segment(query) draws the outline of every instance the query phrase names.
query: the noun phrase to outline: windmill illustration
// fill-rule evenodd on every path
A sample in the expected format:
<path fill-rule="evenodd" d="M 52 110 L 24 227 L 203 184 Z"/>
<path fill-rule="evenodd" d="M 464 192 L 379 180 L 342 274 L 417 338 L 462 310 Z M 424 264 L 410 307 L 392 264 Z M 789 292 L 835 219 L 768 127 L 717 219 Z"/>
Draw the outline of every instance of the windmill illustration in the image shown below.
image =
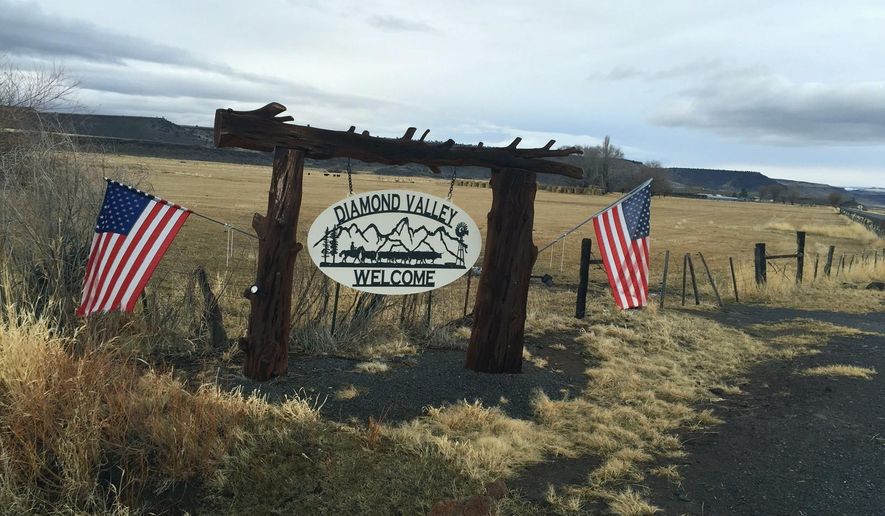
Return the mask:
<path fill-rule="evenodd" d="M 469 232 L 466 223 L 462 222 L 457 224 L 455 229 L 455 233 L 459 243 L 458 248 L 456 261 L 458 265 L 465 266 L 465 252 L 467 248 L 467 244 L 464 243 L 464 238 Z"/>

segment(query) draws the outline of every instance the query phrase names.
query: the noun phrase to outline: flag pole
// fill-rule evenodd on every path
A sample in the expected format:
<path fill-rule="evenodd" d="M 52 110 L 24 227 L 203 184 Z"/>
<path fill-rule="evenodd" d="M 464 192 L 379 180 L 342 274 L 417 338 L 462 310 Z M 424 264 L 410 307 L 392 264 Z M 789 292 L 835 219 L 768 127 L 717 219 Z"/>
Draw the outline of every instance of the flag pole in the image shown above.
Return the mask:
<path fill-rule="evenodd" d="M 630 196 L 637 191 L 651 183 L 653 179 L 650 178 L 632 190 L 604 208 L 595 213 L 572 228 L 568 230 L 540 249 L 538 250 L 538 254 L 549 248 L 590 221 L 595 217 L 614 206 L 623 199 Z"/>
<path fill-rule="evenodd" d="M 113 180 L 104 176 L 104 180 L 109 183 L 113 183 L 150 198 L 164 204 L 183 209 L 196 216 L 217 224 L 221 225 L 231 230 L 256 239 L 260 239 L 257 235 L 250 233 L 227 223 L 199 213 L 192 210 L 165 200 L 152 194 L 142 191 L 118 181 Z"/>

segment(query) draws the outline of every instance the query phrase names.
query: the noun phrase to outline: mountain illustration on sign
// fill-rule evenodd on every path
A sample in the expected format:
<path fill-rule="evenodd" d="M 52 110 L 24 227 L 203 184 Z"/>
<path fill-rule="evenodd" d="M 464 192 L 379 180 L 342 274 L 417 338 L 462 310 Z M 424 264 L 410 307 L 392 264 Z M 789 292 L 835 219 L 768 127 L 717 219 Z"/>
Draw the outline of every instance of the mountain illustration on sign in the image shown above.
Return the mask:
<path fill-rule="evenodd" d="M 465 254 L 467 246 L 463 239 L 468 233 L 468 226 L 462 222 L 456 225 L 454 237 L 441 225 L 432 231 L 423 225 L 413 229 L 408 217 L 402 217 L 389 233 L 384 233 L 373 223 L 363 228 L 355 223 L 328 227 L 320 240 L 313 244 L 314 247 L 321 246 L 322 261 L 320 265 L 324 267 L 389 267 L 442 268 L 465 269 Z"/>

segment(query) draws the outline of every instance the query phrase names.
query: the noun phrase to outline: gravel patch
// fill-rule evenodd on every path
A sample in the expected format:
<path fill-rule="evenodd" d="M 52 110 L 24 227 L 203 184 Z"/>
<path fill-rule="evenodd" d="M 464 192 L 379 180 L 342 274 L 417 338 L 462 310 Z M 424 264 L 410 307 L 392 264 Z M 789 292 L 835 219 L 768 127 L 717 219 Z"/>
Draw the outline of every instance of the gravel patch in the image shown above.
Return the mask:
<path fill-rule="evenodd" d="M 291 356 L 288 376 L 263 383 L 252 382 L 233 369 L 218 380 L 224 388 L 242 387 L 245 392 L 257 391 L 273 402 L 281 402 L 285 397 L 297 394 L 311 398 L 322 404 L 321 412 L 325 417 L 342 422 L 365 421 L 370 417 L 388 422 L 405 421 L 424 414 L 424 407 L 478 400 L 487 406 L 498 406 L 511 417 L 528 419 L 532 416 L 530 401 L 538 390 L 555 399 L 578 394 L 586 384 L 584 359 L 569 343 L 565 350 L 533 345 L 526 346 L 532 356 L 546 360 L 544 367 L 537 367 L 534 363 L 525 361 L 522 374 L 483 374 L 464 369 L 465 352 L 450 350 L 425 350 L 413 356 L 371 360 L 389 366 L 385 372 L 382 367 L 365 367 L 366 359 Z M 335 392 L 352 387 L 360 393 L 354 397 L 341 399 Z M 545 340 L 553 343 L 549 336 Z"/>

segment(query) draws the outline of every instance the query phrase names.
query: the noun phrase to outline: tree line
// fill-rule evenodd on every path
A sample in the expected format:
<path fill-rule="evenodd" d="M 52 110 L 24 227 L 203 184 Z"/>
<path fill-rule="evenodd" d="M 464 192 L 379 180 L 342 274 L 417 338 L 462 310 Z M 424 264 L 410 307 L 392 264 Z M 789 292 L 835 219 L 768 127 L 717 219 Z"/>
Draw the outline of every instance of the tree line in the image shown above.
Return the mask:
<path fill-rule="evenodd" d="M 579 158 L 580 164 L 584 170 L 583 186 L 596 186 L 604 192 L 627 192 L 649 179 L 653 179 L 652 188 L 654 195 L 665 195 L 672 192 L 672 185 L 668 174 L 658 161 L 640 162 L 626 159 L 623 150 L 610 142 L 610 136 L 606 136 L 601 144 L 594 146 L 580 146 L 584 154 Z"/>

